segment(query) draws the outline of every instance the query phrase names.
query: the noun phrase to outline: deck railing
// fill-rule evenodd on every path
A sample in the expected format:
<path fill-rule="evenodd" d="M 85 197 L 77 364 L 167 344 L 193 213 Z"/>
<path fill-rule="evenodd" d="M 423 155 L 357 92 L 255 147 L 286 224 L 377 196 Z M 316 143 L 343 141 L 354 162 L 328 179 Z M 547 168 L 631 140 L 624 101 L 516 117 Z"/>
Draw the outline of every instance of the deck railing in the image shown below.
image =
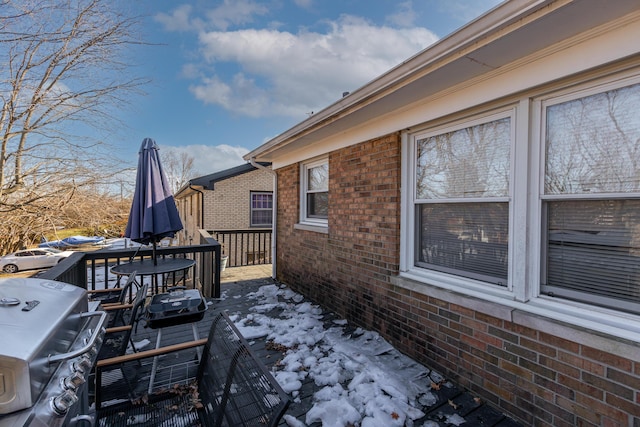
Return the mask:
<path fill-rule="evenodd" d="M 115 265 L 132 261 L 152 258 L 152 248 L 136 248 L 112 250 L 108 249 L 75 253 L 47 271 L 38 276 L 45 279 L 61 281 L 79 286 L 88 290 L 103 289 L 110 286 L 109 281 L 114 279 L 109 269 Z M 194 259 L 196 263 L 192 273 L 192 277 L 188 277 L 186 282 L 192 286 L 200 286 L 204 297 L 220 298 L 221 245 L 204 230 L 200 231 L 200 244 L 187 246 L 165 247 L 157 247 L 156 252 L 158 258 L 185 258 Z M 164 279 L 175 283 L 183 278 L 176 276 L 177 273 L 172 273 Z"/>
<path fill-rule="evenodd" d="M 209 231 L 210 235 L 222 245 L 222 253 L 228 257 L 227 267 L 235 267 L 266 264 L 272 264 L 272 229 L 242 229 L 240 230 L 225 230 Z"/>

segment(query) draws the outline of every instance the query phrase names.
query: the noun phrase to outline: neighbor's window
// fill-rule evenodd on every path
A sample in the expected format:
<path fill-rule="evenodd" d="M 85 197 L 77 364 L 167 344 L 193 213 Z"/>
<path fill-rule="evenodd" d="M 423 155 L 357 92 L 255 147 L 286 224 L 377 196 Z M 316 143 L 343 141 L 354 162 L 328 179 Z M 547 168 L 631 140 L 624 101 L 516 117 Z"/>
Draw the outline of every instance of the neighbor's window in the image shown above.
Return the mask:
<path fill-rule="evenodd" d="M 544 231 L 542 285 L 543 293 L 639 312 L 640 308 L 640 172 L 640 83 L 629 86 L 614 88 L 579 98 L 550 101 L 544 104 L 545 130 L 545 159 L 543 206 L 543 227 Z"/>
<path fill-rule="evenodd" d="M 273 203 L 273 194 L 270 192 L 251 192 L 251 227 L 272 227 Z"/>
<path fill-rule="evenodd" d="M 328 194 L 329 170 L 328 159 L 323 159 L 303 164 L 301 172 L 302 191 L 301 198 L 301 221 L 326 225 L 328 216 Z"/>
<path fill-rule="evenodd" d="M 512 138 L 511 117 L 504 114 L 464 127 L 434 134 L 418 135 L 414 137 L 416 152 L 415 186 L 416 230 L 416 252 L 414 258 L 416 266 L 505 286 L 508 279 L 508 254 L 510 151 Z"/>

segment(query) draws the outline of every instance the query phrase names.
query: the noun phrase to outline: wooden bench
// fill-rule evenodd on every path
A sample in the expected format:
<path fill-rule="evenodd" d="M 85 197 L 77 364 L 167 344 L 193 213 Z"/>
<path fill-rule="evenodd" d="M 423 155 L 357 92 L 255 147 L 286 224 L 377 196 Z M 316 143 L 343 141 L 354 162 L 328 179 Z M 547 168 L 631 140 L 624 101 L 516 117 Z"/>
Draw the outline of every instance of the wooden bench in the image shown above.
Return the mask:
<path fill-rule="evenodd" d="M 221 312 L 214 318 L 208 338 L 98 361 L 96 365 L 96 390 L 95 394 L 96 426 L 125 426 L 134 424 L 138 426 L 277 426 L 289 403 L 288 397 L 260 360 L 256 358 L 247 343 L 226 313 Z M 110 386 L 102 386 L 102 373 L 122 364 L 203 346 L 204 350 L 193 383 L 166 387 L 164 391 L 146 395 L 132 396 L 126 401 L 107 405 L 101 401 L 102 389 Z"/>

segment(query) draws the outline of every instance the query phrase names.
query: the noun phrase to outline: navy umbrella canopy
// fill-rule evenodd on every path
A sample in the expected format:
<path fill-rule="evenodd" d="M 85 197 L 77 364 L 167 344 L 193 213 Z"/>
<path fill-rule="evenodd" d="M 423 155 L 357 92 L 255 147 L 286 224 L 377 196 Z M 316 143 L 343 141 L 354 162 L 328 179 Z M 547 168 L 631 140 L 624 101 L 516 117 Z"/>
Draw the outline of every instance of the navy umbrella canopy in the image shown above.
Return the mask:
<path fill-rule="evenodd" d="M 134 241 L 146 245 L 153 243 L 153 259 L 156 263 L 156 243 L 165 237 L 174 237 L 175 233 L 183 229 L 183 225 L 178 213 L 174 198 L 162 167 L 158 153 L 158 147 L 153 139 L 145 138 L 142 143 L 139 156 L 135 190 L 128 221 L 124 235 Z"/>

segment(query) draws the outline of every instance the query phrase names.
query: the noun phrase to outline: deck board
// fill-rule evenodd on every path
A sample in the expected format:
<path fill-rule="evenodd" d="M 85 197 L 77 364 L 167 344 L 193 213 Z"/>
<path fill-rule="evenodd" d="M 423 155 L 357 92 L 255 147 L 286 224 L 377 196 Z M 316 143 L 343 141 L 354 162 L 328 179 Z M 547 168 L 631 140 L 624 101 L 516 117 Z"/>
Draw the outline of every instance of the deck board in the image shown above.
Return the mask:
<path fill-rule="evenodd" d="M 429 420 L 431 425 L 453 425 L 447 422 L 447 418 L 456 414 L 466 419 L 465 426 L 518 426 L 519 424 L 490 406 L 479 401 L 472 395 L 456 386 L 442 387 L 438 390 L 431 389 L 430 384 L 425 380 L 425 391 L 435 395 L 437 401 L 421 408 L 425 414 L 423 418 L 414 421 L 414 425 L 422 425 Z M 230 314 L 246 315 L 256 302 L 246 296 L 258 290 L 262 286 L 274 284 L 273 278 L 260 278 L 222 283 L 222 298 L 218 300 L 211 300 L 203 319 L 196 323 L 200 338 L 206 338 L 212 321 L 216 313 L 222 309 Z M 306 412 L 313 406 L 312 397 L 319 388 L 308 375 L 303 382 L 297 401 L 293 401 L 286 413 L 305 423 Z M 284 351 L 267 345 L 266 337 L 249 340 L 254 352 L 270 370 L 277 369 L 276 364 L 285 355 Z M 193 339 L 190 323 L 163 328 L 161 346 L 175 344 Z M 133 337 L 134 343 L 148 339 L 149 343 L 144 349 L 155 348 L 157 330 L 144 326 L 143 319 Z M 196 361 L 195 352 L 187 355 L 164 357 L 160 360 L 160 366 L 180 362 L 187 363 Z M 334 320 L 338 318 L 333 313 L 325 312 L 322 317 L 326 327 L 336 327 Z M 150 366 L 146 365 L 134 370 L 137 377 L 148 375 Z M 165 373 L 160 373 L 157 381 L 162 380 Z M 318 427 L 320 423 L 314 423 L 308 427 Z M 281 426 L 287 426 L 283 418 Z"/>

